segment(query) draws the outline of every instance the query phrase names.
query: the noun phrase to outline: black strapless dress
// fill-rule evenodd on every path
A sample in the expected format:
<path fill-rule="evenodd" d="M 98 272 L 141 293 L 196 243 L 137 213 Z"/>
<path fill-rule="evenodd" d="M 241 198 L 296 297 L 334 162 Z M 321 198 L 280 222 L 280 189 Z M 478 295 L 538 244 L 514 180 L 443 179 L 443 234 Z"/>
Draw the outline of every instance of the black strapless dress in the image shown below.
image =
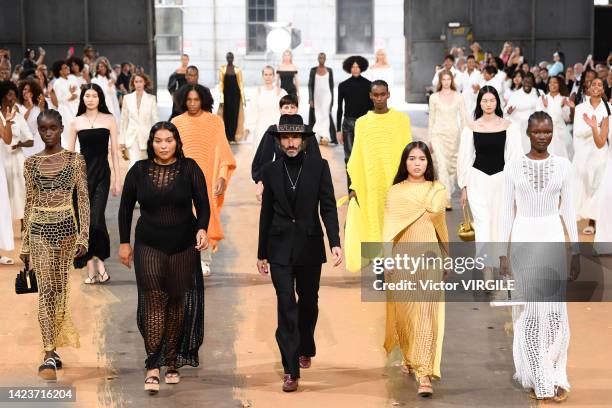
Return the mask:
<path fill-rule="evenodd" d="M 297 75 L 297 71 L 277 71 L 280 78 L 281 85 L 280 83 L 281 88 L 285 90 L 289 94 L 297 95 L 297 90 L 293 81 L 295 75 Z"/>
<path fill-rule="evenodd" d="M 87 169 L 87 176 L 90 207 L 90 227 L 88 251 L 83 257 L 76 258 L 74 264 L 77 269 L 85 266 L 89 260 L 95 257 L 103 261 L 110 256 L 110 240 L 105 220 L 105 213 L 110 187 L 110 179 L 111 173 L 108 160 L 108 149 L 110 134 L 109 130 L 105 128 L 82 129 L 77 134 L 80 145 L 81 153 L 84 157 Z"/>

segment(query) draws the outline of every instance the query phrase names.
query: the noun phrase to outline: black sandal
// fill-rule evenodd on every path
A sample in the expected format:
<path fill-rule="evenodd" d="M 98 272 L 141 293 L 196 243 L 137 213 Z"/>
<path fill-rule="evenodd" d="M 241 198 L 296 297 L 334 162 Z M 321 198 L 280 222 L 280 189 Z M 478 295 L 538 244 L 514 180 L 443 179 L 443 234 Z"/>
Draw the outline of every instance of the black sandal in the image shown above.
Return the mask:
<path fill-rule="evenodd" d="M 144 390 L 149 392 L 149 394 L 154 394 L 158 392 L 160 387 L 160 380 L 158 376 L 150 376 L 145 379 L 144 388 Z"/>
<path fill-rule="evenodd" d="M 38 373 L 41 378 L 49 382 L 55 382 L 57 379 L 57 375 L 56 371 L 57 369 L 56 362 L 54 358 L 51 357 L 46 359 L 40 367 L 39 365 Z"/>
<path fill-rule="evenodd" d="M 62 363 L 60 356 L 58 355 L 56 351 L 53 351 L 53 357 L 55 361 L 56 367 L 57 369 L 61 369 L 63 364 Z"/>

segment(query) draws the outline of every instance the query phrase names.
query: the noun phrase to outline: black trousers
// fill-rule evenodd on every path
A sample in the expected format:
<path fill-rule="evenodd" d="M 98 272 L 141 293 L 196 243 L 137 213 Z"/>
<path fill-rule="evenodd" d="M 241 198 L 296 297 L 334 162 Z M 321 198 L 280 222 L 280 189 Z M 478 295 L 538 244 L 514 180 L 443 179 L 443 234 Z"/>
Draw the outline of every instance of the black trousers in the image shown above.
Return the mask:
<path fill-rule="evenodd" d="M 300 355 L 311 357 L 315 356 L 316 352 L 314 333 L 318 315 L 318 295 L 321 271 L 321 265 L 291 266 L 271 264 L 271 276 L 277 297 L 278 326 L 276 332 L 276 338 L 281 354 L 284 372 L 295 377 L 300 377 L 299 360 Z M 298 298 L 296 302 L 296 291 Z"/>
<path fill-rule="evenodd" d="M 350 158 L 354 142 L 355 135 L 354 131 L 356 119 L 344 116 L 342 123 L 342 127 L 341 130 L 343 134 L 344 145 L 345 161 L 345 166 L 347 165 Z M 347 171 L 347 187 L 350 188 L 351 182 L 350 177 Z"/>

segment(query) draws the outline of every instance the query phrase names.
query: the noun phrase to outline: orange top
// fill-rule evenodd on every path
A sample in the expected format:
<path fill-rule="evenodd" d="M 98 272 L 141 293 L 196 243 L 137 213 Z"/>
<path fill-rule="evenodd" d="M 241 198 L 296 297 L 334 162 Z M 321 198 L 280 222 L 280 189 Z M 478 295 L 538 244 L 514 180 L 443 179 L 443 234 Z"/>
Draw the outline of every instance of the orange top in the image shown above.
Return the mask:
<path fill-rule="evenodd" d="M 214 186 L 219 178 L 225 178 L 226 190 L 232 175 L 237 165 L 225 134 L 224 123 L 220 116 L 205 111 L 199 116 L 190 116 L 186 112 L 172 119 L 172 123 L 178 128 L 183 146 L 184 155 L 195 160 L 205 175 L 210 206 L 210 218 L 209 227 L 207 232 L 211 246 L 215 250 L 218 242 L 224 238 L 223 230 L 221 224 L 220 214 L 224 199 L 224 194 L 215 197 L 213 193 Z"/>

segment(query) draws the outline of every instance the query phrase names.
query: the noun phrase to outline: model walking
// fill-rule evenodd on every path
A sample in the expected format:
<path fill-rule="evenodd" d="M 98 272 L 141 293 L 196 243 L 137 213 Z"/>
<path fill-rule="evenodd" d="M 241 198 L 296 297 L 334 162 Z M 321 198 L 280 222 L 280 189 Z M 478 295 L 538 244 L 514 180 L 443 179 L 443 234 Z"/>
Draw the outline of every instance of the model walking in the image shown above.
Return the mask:
<path fill-rule="evenodd" d="M 457 161 L 460 135 L 467 122 L 466 110 L 463 97 L 457 92 L 452 73 L 443 70 L 439 75 L 437 91 L 429 98 L 429 122 L 428 133 L 434 156 L 437 173 L 441 183 L 445 186 L 448 200 L 447 208 L 451 210 L 451 197 L 455 190 L 457 174 Z"/>
<path fill-rule="evenodd" d="M 77 116 L 70 125 L 68 149 L 73 151 L 77 138 L 87 167 L 87 175 L 90 209 L 90 219 L 89 245 L 87 253 L 83 256 L 75 259 L 75 268 L 81 268 L 87 265 L 88 276 L 84 282 L 88 284 L 103 283 L 110 279 L 103 262 L 110 256 L 110 240 L 105 218 L 105 213 L 109 192 L 111 188 L 111 172 L 108 157 L 110 143 L 114 180 L 112 191 L 113 195 L 117 196 L 121 190 L 120 174 L 118 156 L 118 137 L 116 123 L 106 105 L 104 93 L 98 85 L 93 83 L 85 86 L 82 92 Z M 97 259 L 97 272 L 95 265 Z"/>
<path fill-rule="evenodd" d="M 447 198 L 444 186 L 436 180 L 433 162 L 427 145 L 422 142 L 412 142 L 403 150 L 399 167 L 392 186 L 387 195 L 384 218 L 383 242 L 393 242 L 393 256 L 408 253 L 414 248 L 414 243 L 419 243 L 419 249 L 426 245 L 428 252 L 442 258 L 448 254 L 448 234 L 445 217 L 445 209 Z M 417 393 L 423 397 L 430 397 L 434 391 L 430 380 L 441 378 L 440 366 L 445 314 L 443 295 L 431 291 L 415 293 L 409 293 L 398 291 L 387 291 L 387 309 L 385 342 L 384 347 L 389 355 L 395 347 L 400 347 L 404 366 L 408 372 L 414 374 L 418 384 Z M 440 269 L 425 268 L 417 271 L 395 270 L 385 273 L 385 282 L 430 280 L 440 283 L 444 277 L 444 271 Z"/>
<path fill-rule="evenodd" d="M 44 379 L 53 381 L 57 378 L 56 370 L 62 367 L 62 362 L 55 350 L 60 347 L 79 347 L 79 335 L 72 321 L 69 300 L 69 275 L 73 268 L 73 258 L 86 254 L 89 237 L 89 203 L 85 161 L 80 154 L 63 149 L 61 145 L 61 136 L 63 129 L 61 114 L 54 110 L 41 112 L 38 118 L 39 132 L 45 146 L 43 151 L 26 159 L 25 164 L 25 176 L 27 192 L 24 223 L 25 231 L 20 255 L 26 265 L 31 265 L 36 275 L 39 295 L 38 316 L 45 355 L 43 363 L 39 368 L 39 375 Z M 75 218 L 76 209 L 73 200 L 73 191 L 76 191 L 79 224 Z"/>
<path fill-rule="evenodd" d="M 310 110 L 309 111 L 309 125 L 312 126 L 319 143 L 325 145 L 331 142 L 337 144 L 336 131 L 331 115 L 331 108 L 333 104 L 333 91 L 334 85 L 333 70 L 325 65 L 326 57 L 326 53 L 320 53 L 318 57 L 318 66 L 311 68 L 310 72 L 308 85 Z"/>
<path fill-rule="evenodd" d="M 242 70 L 238 67 L 234 65 L 234 53 L 228 52 L 226 56 L 227 64 L 221 67 L 219 73 L 220 111 L 221 109 L 227 139 L 231 144 L 235 143 L 237 139 L 241 139 L 243 134 L 244 112 L 243 108 L 245 101 L 242 74 Z"/>

